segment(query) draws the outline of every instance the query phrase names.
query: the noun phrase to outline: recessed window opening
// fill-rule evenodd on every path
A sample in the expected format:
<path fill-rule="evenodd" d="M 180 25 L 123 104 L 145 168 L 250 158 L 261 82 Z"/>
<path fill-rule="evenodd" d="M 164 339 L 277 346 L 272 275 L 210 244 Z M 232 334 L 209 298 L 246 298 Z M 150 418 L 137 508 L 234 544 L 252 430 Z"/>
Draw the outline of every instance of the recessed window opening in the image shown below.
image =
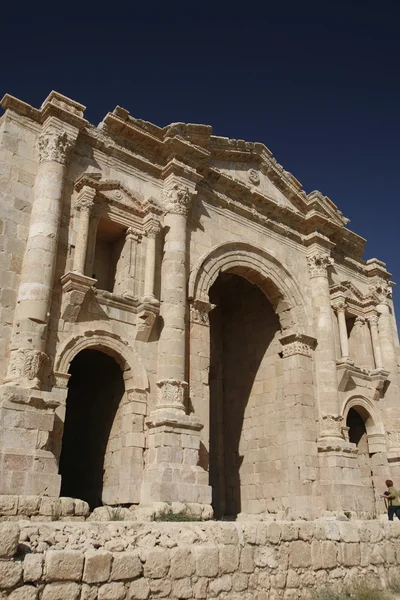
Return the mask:
<path fill-rule="evenodd" d="M 125 237 L 126 227 L 122 226 L 104 218 L 100 218 L 97 229 L 93 272 L 92 276 L 98 281 L 97 285 L 98 289 L 114 292 L 118 266 L 125 241 Z"/>

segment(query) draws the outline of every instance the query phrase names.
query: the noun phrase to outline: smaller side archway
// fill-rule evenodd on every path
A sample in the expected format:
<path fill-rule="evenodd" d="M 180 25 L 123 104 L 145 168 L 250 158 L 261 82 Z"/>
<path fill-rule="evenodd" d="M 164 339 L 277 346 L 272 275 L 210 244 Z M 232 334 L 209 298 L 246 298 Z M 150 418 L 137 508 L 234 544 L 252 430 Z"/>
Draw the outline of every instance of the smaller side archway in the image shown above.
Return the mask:
<path fill-rule="evenodd" d="M 89 502 L 91 508 L 104 504 L 110 505 L 139 503 L 143 471 L 144 439 L 144 420 L 148 382 L 147 375 L 136 354 L 128 344 L 112 333 L 92 331 L 71 338 L 64 343 L 56 359 L 55 382 L 56 387 L 69 387 L 66 403 L 57 409 L 53 437 L 53 452 L 59 459 L 59 470 L 61 477 L 61 495 L 81 498 Z"/>
<path fill-rule="evenodd" d="M 124 374 L 125 386 L 126 391 L 131 390 L 139 390 L 145 392 L 149 387 L 148 376 L 139 358 L 128 343 L 119 336 L 111 332 L 95 330 L 91 330 L 82 334 L 76 335 L 69 338 L 62 344 L 56 356 L 54 372 L 55 384 L 56 387 L 66 387 L 69 379 L 69 366 L 76 355 L 83 350 L 90 348 L 94 350 L 98 350 L 112 356 L 120 366 Z"/>
<path fill-rule="evenodd" d="M 386 441 L 384 427 L 377 409 L 369 399 L 362 396 L 353 396 L 348 399 L 343 408 L 343 416 L 345 421 L 348 440 L 356 446 L 357 450 L 356 458 L 357 462 L 358 479 L 364 488 L 362 501 L 368 513 L 373 516 L 382 511 L 383 506 L 379 498 L 380 492 L 387 473 Z"/>

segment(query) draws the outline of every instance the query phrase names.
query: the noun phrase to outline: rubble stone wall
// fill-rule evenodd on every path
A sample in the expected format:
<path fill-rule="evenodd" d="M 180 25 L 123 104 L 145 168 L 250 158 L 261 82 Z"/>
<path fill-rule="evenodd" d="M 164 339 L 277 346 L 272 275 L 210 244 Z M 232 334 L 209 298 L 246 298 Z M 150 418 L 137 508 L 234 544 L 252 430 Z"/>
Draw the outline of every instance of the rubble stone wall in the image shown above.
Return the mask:
<path fill-rule="evenodd" d="M 348 522 L 322 519 L 312 522 L 211 522 L 207 523 L 63 522 L 4 522 L 0 524 L 0 596 L 12 600 L 145 600 L 153 598 L 251 600 L 305 599 L 317 587 L 334 584 L 345 585 L 361 580 L 382 589 L 397 574 L 400 561 L 400 522 L 356 521 Z"/>

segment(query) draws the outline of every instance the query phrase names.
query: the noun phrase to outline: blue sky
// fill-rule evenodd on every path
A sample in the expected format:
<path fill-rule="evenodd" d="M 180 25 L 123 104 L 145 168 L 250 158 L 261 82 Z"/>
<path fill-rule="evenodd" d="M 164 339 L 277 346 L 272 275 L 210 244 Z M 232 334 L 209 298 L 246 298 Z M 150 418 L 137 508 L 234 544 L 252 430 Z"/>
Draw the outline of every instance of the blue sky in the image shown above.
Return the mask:
<path fill-rule="evenodd" d="M 216 3 L 130 3 L 128 7 L 116 3 L 103 10 L 99 3 L 78 8 L 71 5 L 46 5 L 35 6 L 31 14 L 19 5 L 2 7 L 2 50 L 0 93 L 10 93 L 36 106 L 54 89 L 86 105 L 86 117 L 95 124 L 118 104 L 129 110 L 131 114 L 162 126 L 170 122 L 183 121 L 211 124 L 215 134 L 265 143 L 280 162 L 300 180 L 307 192 L 318 189 L 331 198 L 351 221 L 350 228 L 368 239 L 365 258 L 376 256 L 386 263 L 399 287 L 395 292 L 396 312 L 400 315 L 400 264 L 398 258 L 399 219 L 400 215 L 398 187 L 400 82 L 399 75 L 400 41 L 400 5 L 398 1 L 339 1 L 310 2 Z"/>

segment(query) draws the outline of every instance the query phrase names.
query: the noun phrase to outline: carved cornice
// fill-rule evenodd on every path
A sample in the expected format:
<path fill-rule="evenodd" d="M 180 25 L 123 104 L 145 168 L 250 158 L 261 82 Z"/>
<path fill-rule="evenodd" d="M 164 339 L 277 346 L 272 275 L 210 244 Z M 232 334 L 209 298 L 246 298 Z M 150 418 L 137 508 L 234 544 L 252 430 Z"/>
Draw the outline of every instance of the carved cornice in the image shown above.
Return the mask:
<path fill-rule="evenodd" d="M 44 131 L 39 136 L 37 143 L 39 154 L 39 159 L 40 163 L 53 161 L 63 165 L 67 164 L 75 142 L 71 140 L 66 132 L 52 131 Z"/>

